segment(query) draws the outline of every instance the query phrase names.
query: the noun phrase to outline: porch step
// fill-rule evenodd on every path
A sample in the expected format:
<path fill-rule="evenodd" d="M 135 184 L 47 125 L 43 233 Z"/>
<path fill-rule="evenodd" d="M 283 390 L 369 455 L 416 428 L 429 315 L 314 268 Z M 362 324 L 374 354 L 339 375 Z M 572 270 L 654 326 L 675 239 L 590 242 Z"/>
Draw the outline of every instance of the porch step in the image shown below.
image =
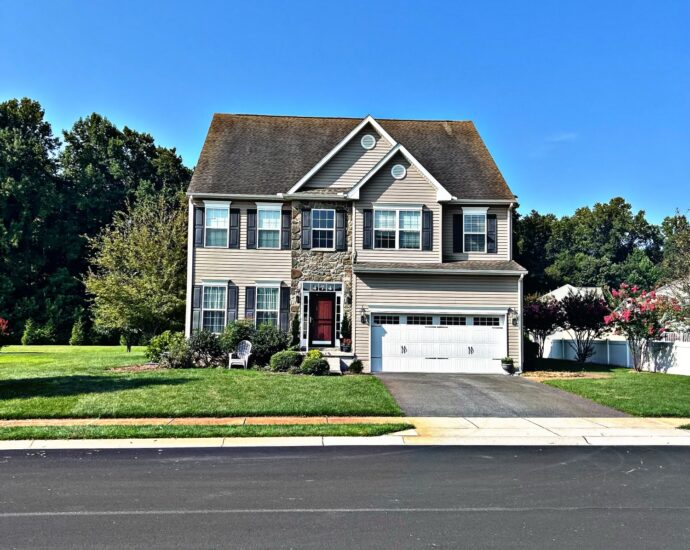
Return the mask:
<path fill-rule="evenodd" d="M 340 354 L 336 356 L 328 356 L 324 353 L 324 358 L 328 362 L 331 372 L 335 372 L 340 373 L 344 371 L 354 359 L 354 354 Z"/>

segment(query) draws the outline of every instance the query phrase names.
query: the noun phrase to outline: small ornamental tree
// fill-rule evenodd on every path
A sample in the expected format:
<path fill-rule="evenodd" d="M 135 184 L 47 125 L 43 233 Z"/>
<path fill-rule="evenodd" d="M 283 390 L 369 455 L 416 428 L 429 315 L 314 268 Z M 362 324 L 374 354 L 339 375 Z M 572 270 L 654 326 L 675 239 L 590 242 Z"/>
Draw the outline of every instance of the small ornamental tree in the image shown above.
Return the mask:
<path fill-rule="evenodd" d="M 527 297 L 523 313 L 523 323 L 526 331 L 530 334 L 537 345 L 537 356 L 539 359 L 543 358 L 545 341 L 547 337 L 554 333 L 560 326 L 562 322 L 563 316 L 559 302 L 552 299 L 548 300 L 540 299 L 536 296 L 532 295 Z"/>
<path fill-rule="evenodd" d="M 650 343 L 681 322 L 680 315 L 682 308 L 675 299 L 659 296 L 654 291 L 648 292 L 637 287 L 622 283 L 618 290 L 612 290 L 607 296 L 612 312 L 604 317 L 604 322 L 615 329 L 616 333 L 622 334 L 626 337 L 632 353 L 633 366 L 636 371 L 641 371 L 648 354 Z"/>
<path fill-rule="evenodd" d="M 1 317 L 0 318 L 0 351 L 2 348 L 4 343 L 4 339 L 9 335 L 9 324 L 7 320 Z"/>
<path fill-rule="evenodd" d="M 571 293 L 560 301 L 560 305 L 563 316 L 561 326 L 565 329 L 571 331 L 573 335 L 573 340 L 568 340 L 569 344 L 574 351 L 578 362 L 584 362 L 594 354 L 594 340 L 601 336 L 606 328 L 604 317 L 609 314 L 610 310 L 605 300 L 597 295 L 594 291 L 577 294 Z"/>

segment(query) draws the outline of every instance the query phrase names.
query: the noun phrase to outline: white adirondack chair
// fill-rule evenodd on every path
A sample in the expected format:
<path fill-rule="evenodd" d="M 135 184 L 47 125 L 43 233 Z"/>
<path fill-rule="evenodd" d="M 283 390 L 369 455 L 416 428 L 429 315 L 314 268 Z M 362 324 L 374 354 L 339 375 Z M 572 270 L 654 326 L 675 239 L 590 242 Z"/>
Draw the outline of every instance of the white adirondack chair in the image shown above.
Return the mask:
<path fill-rule="evenodd" d="M 238 345 L 236 350 L 230 354 L 228 368 L 230 368 L 234 365 L 241 365 L 245 370 L 248 366 L 249 358 L 251 354 L 252 344 L 246 340 L 242 340 Z"/>

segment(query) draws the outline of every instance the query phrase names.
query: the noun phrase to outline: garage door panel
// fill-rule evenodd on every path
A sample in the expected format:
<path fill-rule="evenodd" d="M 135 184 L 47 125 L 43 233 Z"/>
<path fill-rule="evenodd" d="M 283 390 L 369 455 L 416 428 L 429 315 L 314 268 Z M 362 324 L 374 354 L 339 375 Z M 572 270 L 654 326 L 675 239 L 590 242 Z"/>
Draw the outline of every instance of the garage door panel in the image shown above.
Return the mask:
<path fill-rule="evenodd" d="M 372 327 L 372 369 L 391 372 L 450 372 L 501 373 L 500 359 L 507 354 L 507 344 L 505 327 L 457 326 L 384 325 Z"/>

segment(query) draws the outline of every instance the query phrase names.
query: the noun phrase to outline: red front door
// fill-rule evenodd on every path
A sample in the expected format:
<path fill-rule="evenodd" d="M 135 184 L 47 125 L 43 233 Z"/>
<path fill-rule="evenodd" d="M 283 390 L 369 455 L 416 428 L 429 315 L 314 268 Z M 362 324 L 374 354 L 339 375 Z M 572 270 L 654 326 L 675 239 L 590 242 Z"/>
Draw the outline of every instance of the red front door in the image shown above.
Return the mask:
<path fill-rule="evenodd" d="M 311 321 L 310 325 L 310 343 L 317 345 L 334 345 L 335 325 L 335 298 L 334 294 L 311 293 L 310 298 Z"/>

